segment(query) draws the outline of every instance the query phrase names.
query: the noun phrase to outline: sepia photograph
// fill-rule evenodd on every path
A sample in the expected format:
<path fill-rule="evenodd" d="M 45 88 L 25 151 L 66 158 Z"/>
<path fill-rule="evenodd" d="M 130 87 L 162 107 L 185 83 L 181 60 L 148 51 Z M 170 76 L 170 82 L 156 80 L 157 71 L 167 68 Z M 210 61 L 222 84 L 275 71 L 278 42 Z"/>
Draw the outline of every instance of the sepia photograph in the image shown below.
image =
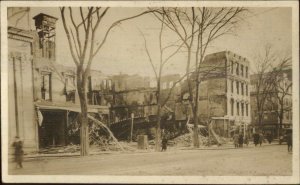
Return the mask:
<path fill-rule="evenodd" d="M 299 158 L 299 3 L 295 1 L 103 1 L 6 1 L 1 3 L 1 131 L 2 182 L 77 183 L 142 183 L 207 184 L 211 183 L 276 184 L 300 184 Z"/>

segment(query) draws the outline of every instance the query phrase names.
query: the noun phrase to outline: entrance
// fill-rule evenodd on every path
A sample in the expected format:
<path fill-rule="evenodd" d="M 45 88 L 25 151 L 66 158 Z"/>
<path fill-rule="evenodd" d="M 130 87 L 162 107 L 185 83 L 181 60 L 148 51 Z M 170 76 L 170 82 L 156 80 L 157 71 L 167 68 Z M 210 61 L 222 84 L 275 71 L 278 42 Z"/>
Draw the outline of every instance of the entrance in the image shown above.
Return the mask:
<path fill-rule="evenodd" d="M 43 121 L 41 127 L 40 125 L 38 130 L 39 138 L 39 148 L 43 148 L 57 146 L 62 146 L 66 145 L 66 137 L 67 133 L 66 124 L 66 111 L 53 110 L 49 111 L 45 110 L 45 111 L 41 110 L 41 112 L 43 116 Z"/>

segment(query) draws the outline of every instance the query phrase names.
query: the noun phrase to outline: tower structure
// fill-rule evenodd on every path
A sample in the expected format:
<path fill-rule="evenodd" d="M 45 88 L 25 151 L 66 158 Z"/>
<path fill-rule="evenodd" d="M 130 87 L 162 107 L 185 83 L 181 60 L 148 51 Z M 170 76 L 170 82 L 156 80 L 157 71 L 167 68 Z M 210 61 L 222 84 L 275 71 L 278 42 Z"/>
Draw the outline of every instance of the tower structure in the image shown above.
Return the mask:
<path fill-rule="evenodd" d="M 55 52 L 55 48 L 56 41 L 55 43 L 56 29 L 56 21 L 58 20 L 57 18 L 46 14 L 41 13 L 32 18 L 35 20 L 35 24 L 36 30 L 38 34 L 39 38 L 39 47 L 41 55 L 41 57 L 46 58 L 53 60 L 55 60 L 56 53 Z"/>

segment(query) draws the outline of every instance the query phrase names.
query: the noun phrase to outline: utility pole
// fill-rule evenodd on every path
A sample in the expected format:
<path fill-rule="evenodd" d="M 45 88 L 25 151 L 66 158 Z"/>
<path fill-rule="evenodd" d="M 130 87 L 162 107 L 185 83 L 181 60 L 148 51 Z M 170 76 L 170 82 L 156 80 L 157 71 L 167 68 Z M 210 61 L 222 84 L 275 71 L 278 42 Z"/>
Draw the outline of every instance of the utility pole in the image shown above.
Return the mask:
<path fill-rule="evenodd" d="M 130 142 L 132 142 L 133 130 L 133 123 L 134 117 L 134 113 L 131 113 L 131 133 Z"/>

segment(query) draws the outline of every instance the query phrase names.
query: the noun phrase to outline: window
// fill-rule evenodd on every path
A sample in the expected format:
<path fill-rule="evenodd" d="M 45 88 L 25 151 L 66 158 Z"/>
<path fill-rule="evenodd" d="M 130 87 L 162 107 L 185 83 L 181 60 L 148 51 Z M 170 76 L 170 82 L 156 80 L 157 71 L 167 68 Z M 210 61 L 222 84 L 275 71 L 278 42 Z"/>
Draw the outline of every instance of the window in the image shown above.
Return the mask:
<path fill-rule="evenodd" d="M 244 95 L 244 83 L 241 83 L 241 94 Z"/>
<path fill-rule="evenodd" d="M 231 74 L 233 74 L 233 69 L 234 65 L 233 61 L 231 61 Z"/>
<path fill-rule="evenodd" d="M 241 76 L 244 76 L 244 67 L 245 66 L 241 65 Z"/>
<path fill-rule="evenodd" d="M 240 82 L 236 81 L 236 86 L 237 94 L 239 94 L 239 83 Z"/>
<path fill-rule="evenodd" d="M 231 114 L 233 117 L 234 113 L 234 100 L 232 98 L 230 104 L 231 102 Z"/>
<path fill-rule="evenodd" d="M 234 81 L 232 79 L 231 84 L 231 92 L 234 93 Z"/>
<path fill-rule="evenodd" d="M 248 85 L 246 85 L 246 94 L 248 97 Z"/>
<path fill-rule="evenodd" d="M 246 78 L 248 78 L 248 67 L 245 67 L 246 73 L 245 71 L 246 75 Z"/>
<path fill-rule="evenodd" d="M 239 75 L 239 65 L 240 64 L 236 63 L 236 74 Z"/>
<path fill-rule="evenodd" d="M 51 100 L 52 98 L 51 82 L 51 73 L 42 73 L 42 78 L 41 91 L 41 95 L 43 100 Z"/>
<path fill-rule="evenodd" d="M 66 100 L 67 102 L 71 102 L 75 103 L 75 76 L 71 75 L 66 75 L 65 78 L 65 86 Z"/>
<path fill-rule="evenodd" d="M 249 105 L 247 103 L 246 105 L 246 116 L 250 115 L 249 114 L 248 111 L 249 111 L 248 107 L 249 109 Z"/>
<path fill-rule="evenodd" d="M 107 87 L 107 82 L 105 78 L 103 81 L 102 79 L 102 85 L 103 89 L 106 89 Z"/>
<path fill-rule="evenodd" d="M 169 84 L 169 88 L 172 88 L 173 84 L 174 84 L 172 80 Z"/>
<path fill-rule="evenodd" d="M 108 90 L 112 90 L 112 80 L 107 80 L 107 81 L 106 85 Z"/>
<path fill-rule="evenodd" d="M 241 106 L 242 116 L 244 116 L 244 103 L 241 103 Z"/>
<path fill-rule="evenodd" d="M 237 102 L 237 114 L 239 117 L 239 110 L 240 112 L 239 107 L 239 102 Z"/>

